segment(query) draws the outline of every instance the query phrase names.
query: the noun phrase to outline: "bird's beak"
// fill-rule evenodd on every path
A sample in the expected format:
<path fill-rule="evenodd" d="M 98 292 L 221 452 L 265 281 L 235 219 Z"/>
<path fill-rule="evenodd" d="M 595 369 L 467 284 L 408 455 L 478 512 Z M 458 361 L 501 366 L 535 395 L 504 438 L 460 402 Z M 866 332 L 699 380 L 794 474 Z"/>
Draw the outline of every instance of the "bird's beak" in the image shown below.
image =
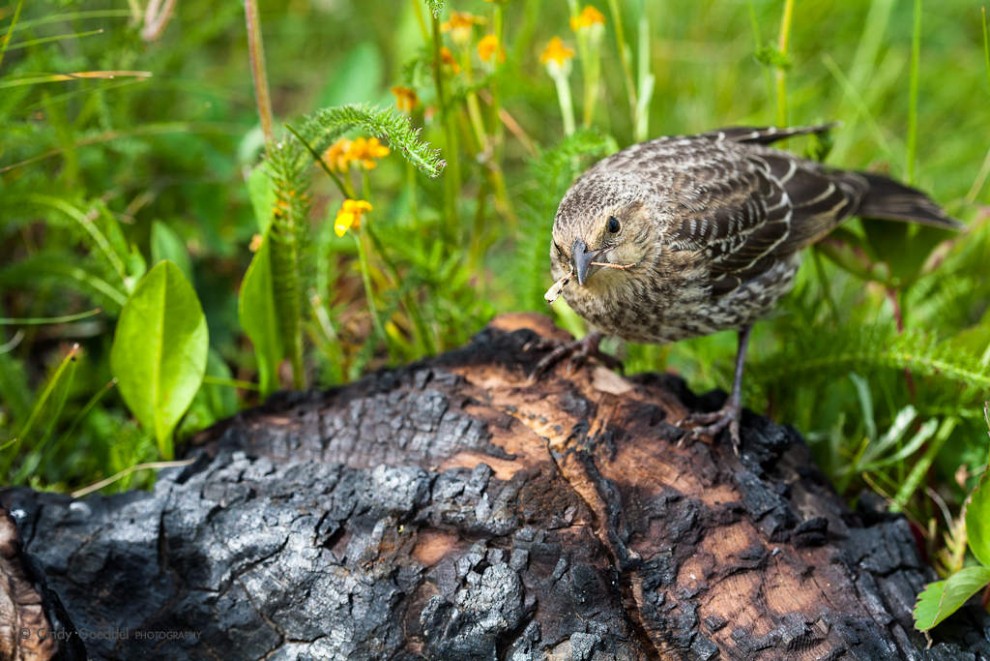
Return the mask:
<path fill-rule="evenodd" d="M 578 281 L 579 285 L 583 286 L 591 274 L 592 263 L 600 254 L 602 250 L 588 251 L 587 246 L 584 241 L 580 239 L 576 239 L 572 247 L 572 263 L 573 269 Z"/>

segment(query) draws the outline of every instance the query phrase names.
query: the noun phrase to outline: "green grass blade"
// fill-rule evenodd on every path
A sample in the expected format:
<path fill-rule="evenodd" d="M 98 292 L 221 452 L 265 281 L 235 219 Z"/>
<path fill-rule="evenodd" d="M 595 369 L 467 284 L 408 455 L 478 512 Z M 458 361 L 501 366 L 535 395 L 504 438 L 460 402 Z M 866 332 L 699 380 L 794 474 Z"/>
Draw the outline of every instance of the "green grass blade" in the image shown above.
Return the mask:
<path fill-rule="evenodd" d="M 61 361 L 35 402 L 30 415 L 19 431 L 16 439 L 23 441 L 30 438 L 44 413 L 49 422 L 48 430 L 42 438 L 42 442 L 48 435 L 64 404 L 65 383 L 69 381 L 74 373 L 76 361 L 81 349 L 76 343 Z M 49 401 L 56 398 L 54 407 L 50 406 Z M 58 397 L 54 397 L 55 393 L 63 393 Z"/>

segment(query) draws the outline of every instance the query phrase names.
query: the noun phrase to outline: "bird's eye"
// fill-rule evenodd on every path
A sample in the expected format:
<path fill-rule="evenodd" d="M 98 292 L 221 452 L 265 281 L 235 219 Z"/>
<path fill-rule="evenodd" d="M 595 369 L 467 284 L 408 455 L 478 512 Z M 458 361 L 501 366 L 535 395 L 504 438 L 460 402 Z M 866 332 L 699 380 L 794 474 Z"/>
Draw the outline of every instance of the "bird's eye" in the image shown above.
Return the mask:
<path fill-rule="evenodd" d="M 619 220 L 614 216 L 610 216 L 607 221 L 606 227 L 607 231 L 613 234 L 618 233 L 621 227 Z"/>

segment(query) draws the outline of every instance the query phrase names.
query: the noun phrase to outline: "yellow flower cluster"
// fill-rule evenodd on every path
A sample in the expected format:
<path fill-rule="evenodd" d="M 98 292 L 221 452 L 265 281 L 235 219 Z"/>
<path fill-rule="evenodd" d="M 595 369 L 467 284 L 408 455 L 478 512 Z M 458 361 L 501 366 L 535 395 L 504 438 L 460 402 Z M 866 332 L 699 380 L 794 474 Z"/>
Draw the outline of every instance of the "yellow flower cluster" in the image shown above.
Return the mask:
<path fill-rule="evenodd" d="M 410 113 L 418 106 L 419 102 L 418 96 L 415 90 L 408 87 L 400 86 L 395 86 L 390 89 L 392 93 L 396 98 L 396 106 L 401 112 Z"/>
<path fill-rule="evenodd" d="M 372 204 L 364 200 L 345 199 L 340 210 L 337 213 L 334 224 L 334 230 L 337 236 L 342 237 L 350 228 L 358 229 L 364 214 L 373 210 Z"/>
<path fill-rule="evenodd" d="M 486 34 L 480 41 L 477 47 L 478 55 L 483 62 L 494 62 L 496 57 L 499 62 L 505 61 L 505 53 L 498 41 L 497 37 L 493 34 Z"/>
<path fill-rule="evenodd" d="M 483 18 L 464 12 L 453 11 L 449 20 L 441 24 L 441 31 L 445 33 L 449 32 L 454 43 L 463 46 L 469 43 L 475 25 L 480 25 L 485 22 Z"/>
<path fill-rule="evenodd" d="M 440 50 L 440 57 L 442 65 L 450 67 L 452 73 L 456 74 L 460 72 L 460 66 L 449 47 L 443 46 Z"/>
<path fill-rule="evenodd" d="M 561 38 L 555 36 L 549 42 L 540 56 L 540 62 L 545 65 L 553 63 L 562 68 L 565 64 L 574 57 L 575 51 L 565 45 Z"/>
<path fill-rule="evenodd" d="M 325 162 L 331 171 L 340 173 L 347 172 L 352 164 L 357 164 L 367 170 L 374 169 L 377 165 L 377 160 L 387 156 L 390 152 L 389 148 L 381 143 L 378 138 L 368 138 L 360 137 L 353 140 L 342 138 L 338 140 L 326 150 L 323 157 Z"/>
<path fill-rule="evenodd" d="M 587 5 L 583 9 L 580 14 L 571 18 L 570 22 L 572 30 L 576 32 L 583 29 L 585 30 L 593 28 L 596 26 L 604 26 L 605 22 L 605 17 L 601 12 L 591 5 Z"/>

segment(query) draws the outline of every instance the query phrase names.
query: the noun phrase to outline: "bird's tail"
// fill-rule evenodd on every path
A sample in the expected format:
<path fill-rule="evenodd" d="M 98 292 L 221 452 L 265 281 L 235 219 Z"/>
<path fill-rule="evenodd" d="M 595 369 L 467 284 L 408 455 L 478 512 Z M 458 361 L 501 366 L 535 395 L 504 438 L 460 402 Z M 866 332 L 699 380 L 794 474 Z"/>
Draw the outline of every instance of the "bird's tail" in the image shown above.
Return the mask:
<path fill-rule="evenodd" d="M 879 174 L 860 172 L 854 174 L 865 179 L 869 186 L 856 212 L 860 217 L 900 221 L 913 222 L 949 230 L 961 230 L 964 225 L 946 214 L 944 210 L 923 192 Z"/>

